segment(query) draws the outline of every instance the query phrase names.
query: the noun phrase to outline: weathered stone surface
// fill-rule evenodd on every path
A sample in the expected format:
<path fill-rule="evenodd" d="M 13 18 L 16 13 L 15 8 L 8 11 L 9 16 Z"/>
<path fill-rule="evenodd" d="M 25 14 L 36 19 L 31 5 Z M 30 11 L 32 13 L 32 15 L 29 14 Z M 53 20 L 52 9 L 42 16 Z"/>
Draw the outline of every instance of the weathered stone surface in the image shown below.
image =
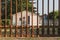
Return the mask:
<path fill-rule="evenodd" d="M 31 38 L 20 38 L 8 37 L 0 37 L 0 40 L 60 40 L 60 37 L 41 37 L 37 38 L 39 37 Z"/>

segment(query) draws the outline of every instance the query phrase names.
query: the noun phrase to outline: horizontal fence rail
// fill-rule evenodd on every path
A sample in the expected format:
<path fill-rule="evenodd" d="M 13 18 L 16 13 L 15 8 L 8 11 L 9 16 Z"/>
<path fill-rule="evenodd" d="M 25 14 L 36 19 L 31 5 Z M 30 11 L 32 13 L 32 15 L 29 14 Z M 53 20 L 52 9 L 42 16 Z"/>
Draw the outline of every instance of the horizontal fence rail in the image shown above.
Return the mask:
<path fill-rule="evenodd" d="M 45 4 L 45 0 L 0 0 L 0 37 L 60 37 L 60 0 L 58 0 L 58 5 L 57 3 L 58 7 L 57 5 L 58 9 L 59 10 L 55 11 L 56 5 L 55 7 L 56 0 L 52 0 L 52 5 L 53 5 L 51 10 L 53 11 L 51 13 L 50 10 L 51 5 L 50 7 L 51 3 L 50 5 L 50 0 L 47 0 L 47 5 Z M 47 12 L 45 15 L 45 6 L 48 6 L 46 8 L 48 9 L 46 10 Z M 41 1 L 41 5 L 40 2 L 39 1 Z M 39 9 L 40 6 L 41 9 Z M 35 3 L 35 7 L 34 5 Z"/>

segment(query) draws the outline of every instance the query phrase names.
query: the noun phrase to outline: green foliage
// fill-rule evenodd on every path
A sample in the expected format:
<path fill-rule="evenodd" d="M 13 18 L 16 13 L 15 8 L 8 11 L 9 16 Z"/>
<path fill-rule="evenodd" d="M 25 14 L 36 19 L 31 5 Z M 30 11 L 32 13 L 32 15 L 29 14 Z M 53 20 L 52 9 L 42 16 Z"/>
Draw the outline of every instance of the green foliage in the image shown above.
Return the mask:
<path fill-rule="evenodd" d="M 10 19 L 7 19 L 6 25 L 10 25 Z M 5 19 L 2 19 L 2 25 L 5 25 Z"/>
<path fill-rule="evenodd" d="M 20 9 L 22 9 L 22 11 L 26 10 L 26 3 L 27 1 L 26 0 L 22 0 L 22 3 L 21 3 L 21 0 L 17 0 L 17 10 L 19 12 L 21 11 Z M 10 0 L 7 0 L 7 17 L 8 17 L 8 19 L 10 19 L 10 12 L 11 11 L 10 8 L 11 8 L 11 5 L 10 5 Z M 12 14 L 16 13 L 16 0 L 12 0 Z M 28 0 L 28 11 L 31 11 L 32 10 L 32 4 L 29 2 L 29 0 Z M 3 15 L 2 15 L 4 20 L 4 14 L 5 12 L 3 12 L 6 9 L 4 8 L 5 7 L 5 3 L 4 4 L 2 4 L 2 9 L 4 8 L 4 10 L 1 11 L 3 12 Z M 2 2 L 5 2 L 5 0 L 2 0 Z M 22 5 L 22 8 L 21 8 L 21 5 Z"/>
<path fill-rule="evenodd" d="M 54 11 L 54 13 L 52 12 L 49 13 L 49 19 L 54 19 L 52 18 L 56 19 L 60 16 L 58 16 L 58 11 Z"/>

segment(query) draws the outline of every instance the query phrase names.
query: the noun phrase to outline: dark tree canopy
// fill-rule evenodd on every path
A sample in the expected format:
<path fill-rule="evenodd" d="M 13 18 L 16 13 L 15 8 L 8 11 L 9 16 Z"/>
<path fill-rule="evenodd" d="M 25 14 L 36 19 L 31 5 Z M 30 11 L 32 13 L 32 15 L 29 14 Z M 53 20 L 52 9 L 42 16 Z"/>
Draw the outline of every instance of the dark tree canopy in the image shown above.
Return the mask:
<path fill-rule="evenodd" d="M 58 11 L 54 11 L 54 13 L 52 12 L 49 13 L 49 19 L 54 19 L 52 18 L 57 19 L 59 18 L 58 13 Z M 54 16 L 53 17 L 53 15 L 54 15 Z"/>
<path fill-rule="evenodd" d="M 20 9 L 22 3 L 22 10 L 22 11 L 26 10 L 26 0 L 22 0 L 22 2 L 21 4 L 20 2 L 21 0 L 17 0 L 17 11 L 20 12 L 21 7 Z M 16 13 L 16 0 L 12 0 L 12 14 Z M 7 15 L 9 19 L 10 16 L 10 0 L 7 0 L 6 4 L 7 3 Z M 4 19 L 4 15 L 5 12 L 3 12 L 4 11 L 5 11 L 5 10 L 4 6 L 5 8 L 5 3 L 4 4 L 3 2 L 6 2 L 4 1 L 6 0 L 2 0 L 2 11 L 3 13 L 2 17 L 3 16 Z M 29 1 L 29 0 L 28 1 L 28 11 L 31 11 L 32 9 L 32 5 Z"/>

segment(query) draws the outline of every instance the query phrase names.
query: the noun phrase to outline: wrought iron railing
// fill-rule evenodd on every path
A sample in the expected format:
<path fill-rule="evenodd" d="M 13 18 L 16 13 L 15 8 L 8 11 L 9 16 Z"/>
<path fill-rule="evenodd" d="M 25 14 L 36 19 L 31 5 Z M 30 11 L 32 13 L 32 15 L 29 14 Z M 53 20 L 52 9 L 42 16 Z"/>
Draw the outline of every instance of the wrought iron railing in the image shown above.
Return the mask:
<path fill-rule="evenodd" d="M 35 1 L 33 0 L 31 0 L 30 4 L 31 6 L 31 13 L 33 15 L 29 15 L 31 16 L 31 24 L 29 27 L 28 22 L 29 22 L 28 19 L 28 15 L 29 11 L 28 11 L 30 8 L 28 8 L 29 6 L 29 0 L 19 0 L 21 1 L 17 0 L 13 1 L 14 0 L 0 0 L 0 37 L 44 37 L 48 36 L 46 37 L 54 36 L 52 37 L 59 36 L 60 36 L 60 0 L 58 0 L 58 20 L 57 21 L 58 25 L 56 27 L 55 20 L 57 19 L 54 18 L 55 14 L 55 9 L 54 11 L 55 7 L 55 0 L 53 0 L 53 4 L 52 2 L 53 6 L 53 13 L 52 18 L 53 16 L 51 26 L 50 24 L 49 20 L 50 22 L 49 15 L 50 17 L 49 8 L 50 7 L 49 4 L 50 4 L 49 1 L 51 0 L 47 0 L 47 14 L 48 12 L 47 17 L 47 22 L 46 20 L 47 24 L 48 25 L 44 25 L 44 19 L 45 21 L 44 16 L 44 1 L 46 0 L 42 0 L 41 2 L 42 6 L 41 4 L 42 8 L 41 12 L 42 10 L 42 15 L 40 15 L 40 16 L 42 20 L 42 22 L 40 26 L 39 24 L 39 20 L 38 22 L 39 18 L 39 0 L 36 0 L 38 1 L 35 0 L 36 1 L 35 3 L 37 4 L 35 8 L 34 5 L 33 1 Z M 26 13 L 25 17 L 26 15 L 26 24 L 24 27 L 23 22 L 23 10 L 21 9 L 23 9 L 22 5 L 23 5 L 26 6 L 25 9 Z M 17 17 L 18 19 L 18 9 L 19 11 L 21 15 L 20 14 L 21 18 L 21 25 L 20 26 L 16 25 L 18 24 L 17 20 L 18 21 Z M 34 26 L 34 16 L 33 16 L 35 12 L 34 11 L 34 7 L 36 10 L 36 16 L 37 18 L 35 20 L 37 20 L 36 25 Z M 14 27 L 12 23 L 13 21 L 14 20 L 12 16 L 14 15 L 13 13 L 15 13 L 15 23 L 16 22 Z M 25 5 L 23 3 L 23 1 L 27 1 L 25 3 Z M 20 3 L 20 5 L 17 4 Z M 15 10 L 12 9 L 15 8 Z M 19 9 L 20 6 L 20 11 Z M 9 1 L 9 5 L 8 3 Z M 18 8 L 18 6 L 19 6 L 19 7 Z M 9 7 L 9 8 L 8 9 L 8 7 Z M 13 12 L 13 11 L 14 11 L 15 12 Z M 41 20 L 40 19 L 40 21 L 41 21 Z"/>

